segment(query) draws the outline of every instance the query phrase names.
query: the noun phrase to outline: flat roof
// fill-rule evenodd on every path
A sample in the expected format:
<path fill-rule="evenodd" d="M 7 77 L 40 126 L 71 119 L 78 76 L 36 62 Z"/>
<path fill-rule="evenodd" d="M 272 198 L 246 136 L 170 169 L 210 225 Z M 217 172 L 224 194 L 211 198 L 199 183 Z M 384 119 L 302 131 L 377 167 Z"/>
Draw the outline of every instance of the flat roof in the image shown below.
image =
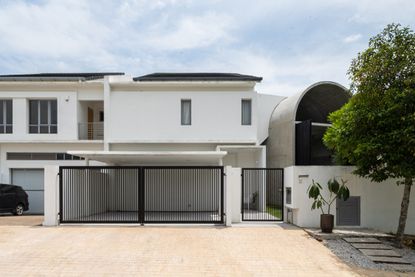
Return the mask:
<path fill-rule="evenodd" d="M 0 81 L 85 81 L 92 80 L 101 79 L 105 76 L 126 75 L 122 72 L 85 72 L 83 73 L 46 73 L 24 74 L 14 74 L 0 75 Z"/>
<path fill-rule="evenodd" d="M 263 77 L 259 77 L 251 75 L 246 75 L 235 73 L 214 73 L 200 72 L 198 73 L 154 73 L 133 78 L 134 81 L 146 82 L 165 81 L 248 81 L 261 82 Z"/>
<path fill-rule="evenodd" d="M 228 153 L 225 151 L 90 151 L 67 151 L 68 154 L 82 157 L 89 160 L 97 161 L 109 164 L 120 165 L 178 165 L 176 164 L 185 165 L 218 165 L 223 157 Z"/>

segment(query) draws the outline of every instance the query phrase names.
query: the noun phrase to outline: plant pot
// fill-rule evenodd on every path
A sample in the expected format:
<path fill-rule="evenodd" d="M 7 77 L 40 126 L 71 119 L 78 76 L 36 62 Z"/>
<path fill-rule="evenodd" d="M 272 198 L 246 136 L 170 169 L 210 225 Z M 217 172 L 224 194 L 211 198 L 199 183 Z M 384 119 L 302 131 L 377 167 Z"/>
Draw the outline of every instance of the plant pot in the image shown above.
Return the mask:
<path fill-rule="evenodd" d="M 334 215 L 328 214 L 321 214 L 320 221 L 320 226 L 323 233 L 332 233 L 332 232 L 334 225 Z"/>

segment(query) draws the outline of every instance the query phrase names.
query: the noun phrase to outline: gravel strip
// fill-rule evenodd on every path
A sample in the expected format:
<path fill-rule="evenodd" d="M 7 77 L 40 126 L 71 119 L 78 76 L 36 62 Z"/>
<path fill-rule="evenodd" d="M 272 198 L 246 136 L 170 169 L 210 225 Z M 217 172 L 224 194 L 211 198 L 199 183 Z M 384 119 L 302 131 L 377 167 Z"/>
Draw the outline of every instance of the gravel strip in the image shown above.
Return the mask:
<path fill-rule="evenodd" d="M 322 243 L 331 250 L 335 255 L 348 264 L 352 266 L 355 266 L 367 269 L 381 270 L 390 271 L 396 271 L 391 265 L 385 264 L 378 264 L 373 262 L 361 252 L 342 239 L 335 239 L 331 240 L 326 240 Z M 404 259 L 412 263 L 413 266 L 415 266 L 415 251 L 411 249 L 407 248 L 400 249 L 394 248 L 395 251 L 402 255 Z M 382 242 L 394 246 L 392 242 L 382 239 Z"/>

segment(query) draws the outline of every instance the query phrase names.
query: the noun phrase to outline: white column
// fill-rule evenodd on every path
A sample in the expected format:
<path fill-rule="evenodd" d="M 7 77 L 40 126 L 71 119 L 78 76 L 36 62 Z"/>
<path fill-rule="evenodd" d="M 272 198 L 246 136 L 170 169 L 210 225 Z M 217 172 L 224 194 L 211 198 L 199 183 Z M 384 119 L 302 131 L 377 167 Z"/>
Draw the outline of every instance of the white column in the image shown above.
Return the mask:
<path fill-rule="evenodd" d="M 58 177 L 59 170 L 59 166 L 45 166 L 44 175 L 44 217 L 43 226 L 57 226 L 59 222 L 58 220 L 59 206 L 59 175 Z"/>
<path fill-rule="evenodd" d="M 27 100 L 24 98 L 13 98 L 12 107 L 13 105 L 13 136 L 18 140 L 24 138 L 28 132 L 28 109 Z"/>
<path fill-rule="evenodd" d="M 109 79 L 109 76 L 105 76 L 104 79 L 104 149 L 105 151 L 109 151 L 109 142 L 110 120 L 111 116 L 110 111 L 110 100 L 111 94 L 110 96 L 111 91 Z"/>
<path fill-rule="evenodd" d="M 226 214 L 225 221 L 225 225 L 227 226 L 231 226 L 232 224 L 232 194 L 231 190 L 232 184 L 230 179 L 232 167 L 230 166 L 226 166 L 225 169 L 225 180 L 224 184 L 225 188 L 225 209 L 224 209 Z"/>
<path fill-rule="evenodd" d="M 231 226 L 232 223 L 236 223 L 241 222 L 241 168 L 234 168 L 230 166 L 225 166 L 225 175 L 226 173 L 225 181 L 226 211 L 226 226 Z"/>

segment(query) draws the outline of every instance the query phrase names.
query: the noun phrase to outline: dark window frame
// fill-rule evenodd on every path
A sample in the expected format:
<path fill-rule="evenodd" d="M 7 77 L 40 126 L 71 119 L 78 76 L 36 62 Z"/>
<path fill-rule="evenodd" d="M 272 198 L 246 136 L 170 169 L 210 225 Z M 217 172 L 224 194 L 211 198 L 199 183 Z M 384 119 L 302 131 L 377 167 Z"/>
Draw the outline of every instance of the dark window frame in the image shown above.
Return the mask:
<path fill-rule="evenodd" d="M 29 134 L 58 134 L 58 114 L 57 99 L 29 99 Z M 47 106 L 46 117 L 44 111 L 42 109 L 42 105 L 44 108 L 45 103 Z M 32 118 L 33 115 L 37 118 Z"/>
<path fill-rule="evenodd" d="M 245 99 L 241 99 L 241 125 L 244 126 L 251 126 L 252 124 L 252 99 L 244 98 Z M 246 114 L 245 116 L 244 110 L 245 112 L 244 105 L 246 103 L 250 104 L 249 105 L 249 119 Z"/>
<path fill-rule="evenodd" d="M 0 99 L 0 103 L 1 111 L 0 109 L 1 114 L 0 129 L 0 134 L 12 134 L 13 132 L 13 103 L 12 99 Z"/>
<path fill-rule="evenodd" d="M 184 126 L 191 126 L 192 124 L 192 103 L 191 99 L 181 99 L 181 125 Z M 187 121 L 185 116 L 184 115 L 185 104 L 186 104 L 189 103 L 189 121 Z"/>

